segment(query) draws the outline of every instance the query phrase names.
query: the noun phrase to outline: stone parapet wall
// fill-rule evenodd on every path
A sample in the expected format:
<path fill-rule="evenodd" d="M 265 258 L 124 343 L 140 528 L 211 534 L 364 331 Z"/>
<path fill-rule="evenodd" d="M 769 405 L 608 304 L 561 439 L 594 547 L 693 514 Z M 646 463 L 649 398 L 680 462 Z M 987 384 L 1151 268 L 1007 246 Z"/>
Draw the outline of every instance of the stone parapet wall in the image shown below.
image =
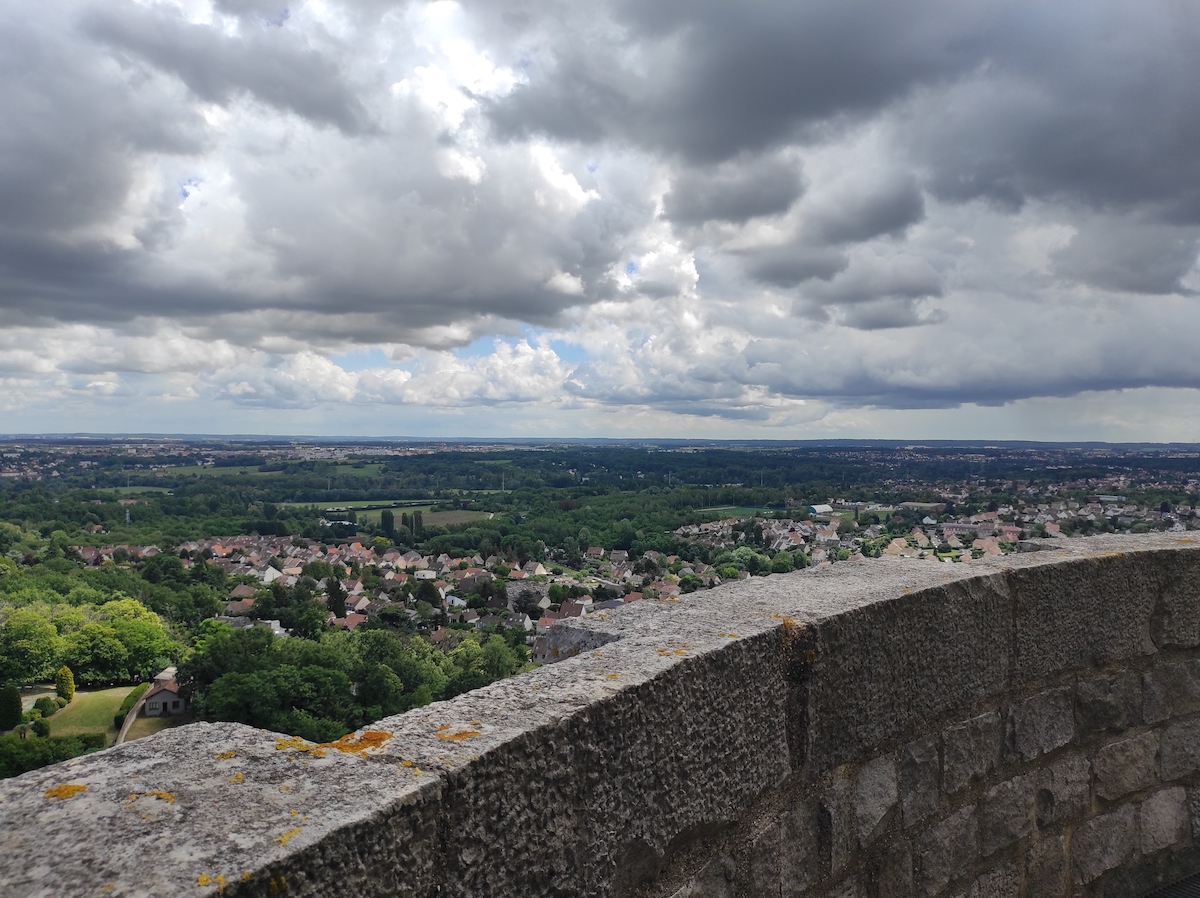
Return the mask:
<path fill-rule="evenodd" d="M 233 724 L 191 725 L 0 783 L 0 894 L 7 896 L 396 895 L 798 896 L 860 898 L 891 896 L 1139 896 L 1152 886 L 1200 869 L 1200 546 L 1167 535 L 1045 543 L 1042 550 L 963 566 L 893 558 L 751 580 L 665 602 L 645 602 L 554 627 L 554 644 L 566 661 L 377 724 L 338 744 L 319 746 Z"/>

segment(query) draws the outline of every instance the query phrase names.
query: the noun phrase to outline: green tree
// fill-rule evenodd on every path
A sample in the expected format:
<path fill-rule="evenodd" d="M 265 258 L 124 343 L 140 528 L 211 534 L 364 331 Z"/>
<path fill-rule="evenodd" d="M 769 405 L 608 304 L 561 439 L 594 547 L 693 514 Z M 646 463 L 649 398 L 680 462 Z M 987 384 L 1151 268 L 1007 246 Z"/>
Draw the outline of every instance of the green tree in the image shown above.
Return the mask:
<path fill-rule="evenodd" d="M 51 732 L 49 723 L 44 718 L 36 718 L 31 723 L 31 729 L 35 735 L 41 738 L 45 738 L 49 737 Z"/>
<path fill-rule="evenodd" d="M 18 688 L 13 685 L 7 685 L 0 689 L 0 730 L 9 730 L 21 723 L 23 711 L 21 696 Z"/>
<path fill-rule="evenodd" d="M 129 652 L 111 627 L 105 623 L 91 622 L 66 636 L 63 658 L 66 665 L 78 672 L 80 682 L 87 685 L 128 680 L 130 676 L 128 666 Z"/>
<path fill-rule="evenodd" d="M 56 694 L 68 702 L 72 701 L 75 693 L 75 686 L 73 673 L 69 667 L 62 665 L 56 673 Z"/>
<path fill-rule="evenodd" d="M 394 513 L 390 510 L 385 509 L 381 513 L 381 531 L 390 538 L 394 537 L 395 533 L 395 518 Z"/>
<path fill-rule="evenodd" d="M 24 608 L 10 610 L 7 619 L 0 631 L 0 680 L 21 683 L 45 678 L 50 675 L 61 651 L 62 641 L 52 623 L 35 610 Z"/>
<path fill-rule="evenodd" d="M 327 602 L 327 610 L 337 618 L 345 618 L 347 593 L 340 580 L 334 577 L 326 580 Z"/>

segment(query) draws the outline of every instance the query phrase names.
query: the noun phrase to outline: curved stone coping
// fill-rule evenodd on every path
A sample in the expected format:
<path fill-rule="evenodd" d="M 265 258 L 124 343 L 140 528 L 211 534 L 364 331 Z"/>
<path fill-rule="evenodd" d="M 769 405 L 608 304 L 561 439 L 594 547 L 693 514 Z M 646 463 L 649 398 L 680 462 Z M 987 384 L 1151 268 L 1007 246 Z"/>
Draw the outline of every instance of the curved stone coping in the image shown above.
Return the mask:
<path fill-rule="evenodd" d="M 895 744 L 954 711 L 1077 668 L 1101 667 L 1200 643 L 1200 603 L 1194 589 L 1200 546 L 1188 539 L 1159 535 L 1040 543 L 1037 551 L 960 565 L 887 558 L 735 583 L 670 602 L 646 602 L 552 628 L 554 644 L 568 660 L 372 725 L 365 741 L 324 748 L 235 724 L 194 724 L 0 783 L 0 894 L 10 896 L 328 895 L 624 894 L 649 889 L 674 858 L 736 823 L 784 781 L 809 780 Z"/>

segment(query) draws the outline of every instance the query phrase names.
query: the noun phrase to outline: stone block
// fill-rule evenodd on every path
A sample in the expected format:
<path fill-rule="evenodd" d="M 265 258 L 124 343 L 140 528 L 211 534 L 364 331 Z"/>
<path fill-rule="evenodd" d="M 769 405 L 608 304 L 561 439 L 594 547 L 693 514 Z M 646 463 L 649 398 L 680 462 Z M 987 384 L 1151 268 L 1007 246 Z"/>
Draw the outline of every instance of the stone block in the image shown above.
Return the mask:
<path fill-rule="evenodd" d="M 1189 793 L 1193 841 L 1200 845 L 1200 787 L 1193 787 Z"/>
<path fill-rule="evenodd" d="M 1130 555 L 1102 558 L 1013 572 L 1012 582 L 1015 652 L 1012 678 L 1015 683 L 1028 682 L 1074 669 L 1099 668 L 1151 654 L 1156 650 L 1150 636 L 1150 623 L 1162 582 L 1156 563 Z"/>
<path fill-rule="evenodd" d="M 1011 864 L 1006 864 L 979 876 L 972 884 L 967 894 L 969 898 L 1020 898 L 1020 873 L 1016 866 Z"/>
<path fill-rule="evenodd" d="M 835 875 L 840 872 L 855 849 L 857 828 L 854 810 L 854 792 L 844 768 L 839 770 L 825 791 L 818 814 L 818 833 L 821 846 L 821 854 L 830 873 Z"/>
<path fill-rule="evenodd" d="M 954 794 L 974 780 L 984 776 L 993 770 L 998 762 L 1002 735 L 1001 720 L 998 712 L 988 712 L 959 724 L 947 727 L 943 733 L 943 783 L 947 794 Z"/>
<path fill-rule="evenodd" d="M 1171 568 L 1170 580 L 1158 597 L 1151 620 L 1151 637 L 1158 648 L 1176 647 L 1194 647 L 1200 644 L 1200 580 L 1197 576 L 1195 560 L 1184 556 L 1177 556 L 1169 560 L 1161 559 L 1160 566 L 1165 569 Z"/>
<path fill-rule="evenodd" d="M 671 898 L 735 898 L 735 863 L 731 857 L 723 856 L 711 860 L 680 889 L 671 896 Z"/>
<path fill-rule="evenodd" d="M 986 793 L 982 804 L 980 825 L 982 852 L 985 857 L 1029 834 L 1033 827 L 1035 788 L 1035 774 L 1028 774 L 1002 782 Z"/>
<path fill-rule="evenodd" d="M 1200 771 L 1200 720 L 1191 720 L 1172 724 L 1163 732 L 1161 748 L 1161 772 L 1163 781 L 1167 782 L 1185 777 Z"/>
<path fill-rule="evenodd" d="M 898 787 L 895 760 L 890 756 L 882 756 L 865 763 L 858 773 L 855 806 L 859 842 L 865 844 L 870 841 L 877 828 L 892 809 L 896 806 L 898 799 Z"/>
<path fill-rule="evenodd" d="M 782 833 L 780 825 L 774 822 L 757 836 L 750 845 L 749 868 L 749 882 L 752 894 L 761 895 L 779 895 L 781 891 L 781 850 Z"/>
<path fill-rule="evenodd" d="M 1146 723 L 1152 724 L 1200 711 L 1200 659 L 1178 662 L 1164 663 L 1146 672 L 1143 678 L 1144 696 L 1143 714 Z"/>
<path fill-rule="evenodd" d="M 1134 737 L 1107 744 L 1097 751 L 1093 764 L 1096 778 L 1095 791 L 1100 798 L 1115 799 L 1133 792 L 1149 788 L 1156 784 L 1159 741 L 1159 733 L 1151 731 Z"/>
<path fill-rule="evenodd" d="M 1076 882 L 1086 884 L 1091 882 L 1109 870 L 1122 866 L 1133 856 L 1135 845 L 1135 812 L 1133 807 L 1126 805 L 1111 812 L 1086 821 L 1076 828 L 1071 841 L 1072 865 Z"/>
<path fill-rule="evenodd" d="M 895 844 L 872 866 L 867 884 L 867 898 L 911 898 L 913 891 L 913 871 L 912 855 L 907 842 L 900 841 Z"/>
<path fill-rule="evenodd" d="M 1007 744 L 1009 751 L 1028 761 L 1069 743 L 1074 735 L 1073 691 L 1065 686 L 1042 692 L 1012 706 L 1008 717 Z"/>
<path fill-rule="evenodd" d="M 1191 830 L 1190 811 L 1186 789 L 1176 786 L 1156 793 L 1142 802 L 1139 811 L 1140 849 L 1143 854 L 1150 854 L 1165 849 L 1185 846 L 1191 843 Z"/>
<path fill-rule="evenodd" d="M 1062 824 L 1083 816 L 1089 808 L 1091 797 L 1091 765 L 1085 757 L 1078 755 L 1067 755 L 1045 766 L 1039 773 L 1036 813 L 1038 825 L 1043 828 Z"/>
<path fill-rule="evenodd" d="M 977 811 L 974 805 L 968 805 L 927 830 L 923 835 L 920 846 L 922 884 L 926 894 L 932 895 L 941 892 L 953 878 L 975 861 L 979 854 L 979 831 Z"/>
<path fill-rule="evenodd" d="M 817 806 L 802 800 L 783 815 L 783 823 L 781 891 L 783 898 L 790 898 L 805 893 L 812 884 L 824 878 L 828 873 L 828 866 L 821 850 Z"/>
<path fill-rule="evenodd" d="M 938 808 L 940 803 L 939 783 L 940 777 L 940 765 L 937 734 L 933 734 L 905 745 L 900 755 L 900 796 L 903 824 L 907 828 L 928 816 Z"/>
<path fill-rule="evenodd" d="M 1026 869 L 1027 895 L 1039 898 L 1052 898 L 1063 894 L 1067 863 L 1064 838 L 1061 834 L 1047 838 L 1043 837 L 1026 851 Z"/>
<path fill-rule="evenodd" d="M 1117 732 L 1141 722 L 1142 686 L 1136 673 L 1131 670 L 1082 679 L 1077 683 L 1075 709 L 1077 730 L 1082 737 L 1103 732 Z"/>

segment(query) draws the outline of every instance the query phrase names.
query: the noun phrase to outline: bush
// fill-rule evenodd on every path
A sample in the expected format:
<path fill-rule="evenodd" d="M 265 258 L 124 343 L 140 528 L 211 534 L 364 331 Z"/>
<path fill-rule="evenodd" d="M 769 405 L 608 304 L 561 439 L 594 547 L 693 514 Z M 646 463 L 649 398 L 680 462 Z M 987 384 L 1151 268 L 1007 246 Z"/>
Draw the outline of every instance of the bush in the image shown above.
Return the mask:
<path fill-rule="evenodd" d="M 43 738 L 49 737 L 50 733 L 50 726 L 46 720 L 40 718 L 33 721 L 31 725 L 32 732 L 37 736 Z"/>
<path fill-rule="evenodd" d="M 151 684 L 147 682 L 139 685 L 129 692 L 123 701 L 118 711 L 114 716 L 114 726 L 120 728 L 123 724 L 126 716 L 128 712 L 143 694 L 147 691 Z"/>
<path fill-rule="evenodd" d="M 75 686 L 73 673 L 69 667 L 63 665 L 56 673 L 56 692 L 59 697 L 65 699 L 64 705 L 74 699 Z"/>
<path fill-rule="evenodd" d="M 0 689 L 0 730 L 8 730 L 18 725 L 22 719 L 22 704 L 19 689 L 15 686 L 9 685 Z"/>
<path fill-rule="evenodd" d="M 34 709 L 40 712 L 43 718 L 53 715 L 59 708 L 53 697 L 47 696 L 42 696 L 37 699 L 34 704 Z"/>
<path fill-rule="evenodd" d="M 69 701 L 61 696 L 56 696 L 54 699 L 55 703 L 58 705 L 59 709 L 66 707 Z"/>
<path fill-rule="evenodd" d="M 0 778 L 13 776 L 51 764 L 78 756 L 88 751 L 104 747 L 105 734 L 87 734 L 82 736 L 23 739 L 16 735 L 0 736 Z"/>

